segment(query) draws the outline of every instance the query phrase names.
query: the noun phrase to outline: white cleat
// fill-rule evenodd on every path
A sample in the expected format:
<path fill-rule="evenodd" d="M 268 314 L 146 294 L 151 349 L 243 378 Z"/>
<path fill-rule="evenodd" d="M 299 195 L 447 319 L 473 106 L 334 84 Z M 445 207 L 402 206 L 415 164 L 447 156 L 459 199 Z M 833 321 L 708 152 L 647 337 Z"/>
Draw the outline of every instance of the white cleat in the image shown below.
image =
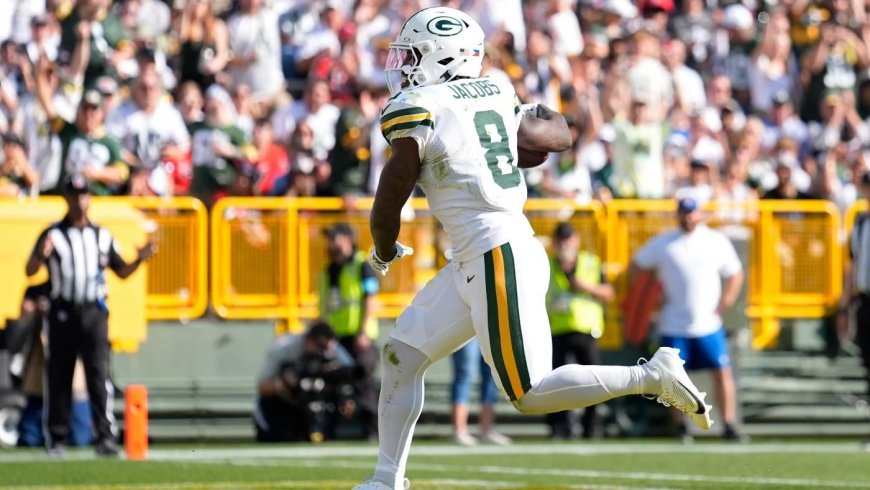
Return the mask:
<path fill-rule="evenodd" d="M 688 415 L 691 420 L 703 430 L 708 430 L 713 424 L 711 417 L 712 406 L 705 403 L 706 393 L 700 392 L 690 379 L 683 366 L 684 362 L 679 356 L 679 349 L 664 347 L 660 347 L 646 365 L 649 369 L 654 370 L 660 375 L 661 393 L 649 397 L 666 406 L 671 406 Z"/>
<path fill-rule="evenodd" d="M 387 484 L 379 480 L 371 479 L 364 482 L 352 488 L 352 490 L 408 490 L 410 487 L 410 482 L 407 478 L 404 480 L 403 489 L 395 489 Z"/>

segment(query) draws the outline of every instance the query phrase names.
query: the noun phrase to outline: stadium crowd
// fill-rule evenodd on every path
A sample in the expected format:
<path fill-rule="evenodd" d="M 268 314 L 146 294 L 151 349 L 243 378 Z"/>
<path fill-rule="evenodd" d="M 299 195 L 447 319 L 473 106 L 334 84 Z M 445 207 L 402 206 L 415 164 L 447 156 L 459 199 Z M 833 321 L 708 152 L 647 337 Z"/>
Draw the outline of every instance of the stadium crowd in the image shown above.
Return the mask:
<path fill-rule="evenodd" d="M 870 166 L 870 32 L 865 2 L 854 0 L 432 0 L 7 0 L 0 10 L 0 127 L 4 134 L 0 195 L 57 194 L 66 174 L 83 174 L 95 194 L 195 195 L 208 204 L 225 195 L 349 196 L 372 195 L 389 150 L 376 122 L 389 94 L 383 69 L 389 45 L 405 18 L 420 8 L 436 3 L 461 8 L 480 21 L 487 34 L 484 74 L 511 80 L 522 102 L 541 102 L 564 112 L 575 135 L 574 148 L 525 173 L 531 195 L 572 198 L 582 203 L 594 199 L 691 197 L 702 203 L 712 199 L 738 203 L 761 198 L 823 198 L 845 209 L 859 196 L 860 179 Z"/>

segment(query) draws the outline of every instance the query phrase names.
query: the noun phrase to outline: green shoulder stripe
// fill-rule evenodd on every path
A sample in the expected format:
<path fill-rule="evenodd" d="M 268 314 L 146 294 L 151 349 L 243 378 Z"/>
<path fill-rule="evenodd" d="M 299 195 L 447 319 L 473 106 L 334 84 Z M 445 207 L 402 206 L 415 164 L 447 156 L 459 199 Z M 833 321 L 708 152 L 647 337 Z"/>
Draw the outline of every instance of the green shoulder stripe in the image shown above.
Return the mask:
<path fill-rule="evenodd" d="M 409 107 L 411 108 L 402 109 L 395 111 L 389 113 L 384 115 L 380 119 L 380 124 L 383 125 L 396 118 L 405 116 L 423 114 L 429 114 L 430 111 L 419 107 Z"/>
<path fill-rule="evenodd" d="M 434 122 L 430 119 L 426 118 L 418 121 L 411 121 L 395 124 L 391 126 L 383 131 L 383 135 L 387 137 L 395 131 L 412 129 L 418 126 L 427 126 L 432 129 L 434 129 Z"/>

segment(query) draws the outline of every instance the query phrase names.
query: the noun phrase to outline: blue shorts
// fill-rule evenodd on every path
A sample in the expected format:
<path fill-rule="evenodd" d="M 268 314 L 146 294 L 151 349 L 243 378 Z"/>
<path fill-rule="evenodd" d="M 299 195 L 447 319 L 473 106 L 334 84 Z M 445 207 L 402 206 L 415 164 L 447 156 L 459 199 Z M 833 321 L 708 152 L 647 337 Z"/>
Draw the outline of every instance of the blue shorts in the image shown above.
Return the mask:
<path fill-rule="evenodd" d="M 721 369 L 730 366 L 730 361 L 724 327 L 715 332 L 701 337 L 690 337 L 662 336 L 659 343 L 663 347 L 671 347 L 679 349 L 681 358 L 685 361 L 685 368 L 689 370 L 710 369 Z"/>

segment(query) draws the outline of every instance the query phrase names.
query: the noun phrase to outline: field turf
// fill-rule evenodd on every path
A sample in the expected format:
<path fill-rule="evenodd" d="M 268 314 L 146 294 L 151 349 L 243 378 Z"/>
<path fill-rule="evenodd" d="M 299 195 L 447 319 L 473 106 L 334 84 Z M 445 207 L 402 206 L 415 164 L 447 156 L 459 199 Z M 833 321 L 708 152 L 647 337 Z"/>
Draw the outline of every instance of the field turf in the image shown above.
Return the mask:
<path fill-rule="evenodd" d="M 738 445 L 702 441 L 686 446 L 669 441 L 623 440 L 612 442 L 577 443 L 523 442 L 505 448 L 490 446 L 467 448 L 427 442 L 414 445 L 408 473 L 414 490 L 506 488 L 532 490 L 595 489 L 870 489 L 870 455 L 857 441 L 835 442 L 756 442 Z M 141 490 L 146 489 L 224 490 L 235 489 L 349 489 L 371 471 L 377 454 L 373 445 L 326 444 L 316 445 L 253 446 L 249 445 L 152 446 L 148 462 L 96 459 L 90 450 L 69 450 L 63 460 L 51 460 L 39 450 L 0 450 L 0 488 Z"/>

